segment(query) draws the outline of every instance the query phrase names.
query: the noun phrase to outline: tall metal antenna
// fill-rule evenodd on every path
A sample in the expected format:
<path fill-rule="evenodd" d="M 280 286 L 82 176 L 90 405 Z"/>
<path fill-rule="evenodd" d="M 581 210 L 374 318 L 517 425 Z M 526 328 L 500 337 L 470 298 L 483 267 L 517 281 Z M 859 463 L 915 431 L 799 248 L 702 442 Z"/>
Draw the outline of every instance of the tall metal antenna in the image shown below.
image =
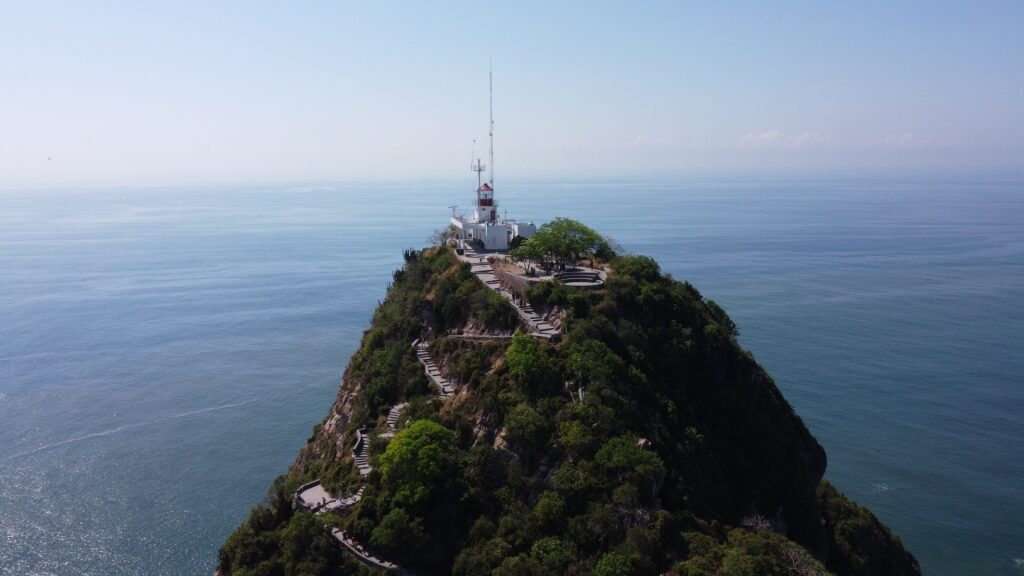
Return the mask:
<path fill-rule="evenodd" d="M 494 130 L 493 111 L 493 60 L 491 60 L 489 64 L 489 98 L 490 120 L 490 129 L 489 133 L 490 139 L 490 184 L 493 189 L 494 183 L 494 143 L 493 134 Z"/>

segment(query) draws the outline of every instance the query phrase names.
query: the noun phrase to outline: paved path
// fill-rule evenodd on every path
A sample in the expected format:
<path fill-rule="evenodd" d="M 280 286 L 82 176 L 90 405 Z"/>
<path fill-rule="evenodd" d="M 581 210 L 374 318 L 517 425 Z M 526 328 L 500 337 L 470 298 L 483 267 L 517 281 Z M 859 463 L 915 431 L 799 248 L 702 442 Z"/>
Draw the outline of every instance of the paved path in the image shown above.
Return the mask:
<path fill-rule="evenodd" d="M 321 481 L 317 479 L 300 487 L 295 494 L 295 502 L 297 506 L 313 510 L 316 515 L 348 509 L 360 501 L 365 489 L 365 484 L 349 497 L 338 499 L 333 496 L 321 485 Z M 407 576 L 415 576 L 412 572 L 403 569 L 394 563 L 375 557 L 344 532 L 334 527 L 331 532 L 335 539 L 351 552 L 363 563 L 376 568 L 386 570 Z M 367 476 L 372 470 L 369 460 L 369 433 L 365 427 L 356 431 L 356 443 L 353 449 L 354 460 L 361 476 Z M 403 402 L 391 407 L 386 421 L 387 431 L 382 437 L 392 437 L 396 432 L 402 411 L 409 403 Z"/>
<path fill-rule="evenodd" d="M 448 380 L 444 378 L 429 354 L 429 346 L 424 342 L 417 340 L 414 345 L 418 359 L 424 366 L 425 371 L 428 378 L 438 389 L 442 398 L 447 398 L 453 396 L 455 392 L 455 386 Z"/>
<path fill-rule="evenodd" d="M 445 337 L 449 338 L 474 341 L 482 341 L 503 340 L 512 339 L 515 334 L 456 334 L 450 333 L 445 335 Z"/>
<path fill-rule="evenodd" d="M 353 451 L 355 463 L 361 476 L 366 476 L 373 470 L 369 463 L 369 436 L 361 429 L 356 431 L 357 438 L 355 446 Z"/>
<path fill-rule="evenodd" d="M 388 430 L 380 436 L 387 438 L 391 438 L 396 434 L 398 421 L 402 411 L 408 404 L 404 402 L 395 405 L 390 410 L 386 422 Z"/>
<path fill-rule="evenodd" d="M 350 536 L 343 531 L 337 528 L 332 528 L 332 536 L 356 556 L 362 562 L 372 567 L 389 571 L 397 571 L 401 570 L 400 566 L 394 563 L 378 558 L 365 549 L 356 541 Z"/>
<path fill-rule="evenodd" d="M 559 329 L 545 320 L 527 304 L 518 304 L 512 294 L 502 287 L 491 265 L 487 260 L 487 256 L 505 257 L 499 254 L 482 255 L 467 249 L 463 256 L 455 255 L 461 260 L 470 264 L 472 272 L 487 286 L 498 292 L 510 303 L 527 326 L 532 335 L 539 338 L 550 339 L 560 333 Z"/>

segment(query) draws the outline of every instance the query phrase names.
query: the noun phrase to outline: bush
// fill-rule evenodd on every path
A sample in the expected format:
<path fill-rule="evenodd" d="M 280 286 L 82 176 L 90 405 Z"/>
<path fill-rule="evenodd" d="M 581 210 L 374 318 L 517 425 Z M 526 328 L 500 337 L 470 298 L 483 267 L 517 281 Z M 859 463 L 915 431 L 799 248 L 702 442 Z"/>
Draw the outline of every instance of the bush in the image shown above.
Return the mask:
<path fill-rule="evenodd" d="M 593 576 L 630 576 L 633 572 L 631 564 L 628 558 L 622 555 L 611 552 L 602 556 L 594 569 Z"/>
<path fill-rule="evenodd" d="M 534 338 L 522 332 L 517 332 L 514 336 L 506 354 L 505 362 L 510 373 L 523 390 L 538 393 L 544 393 L 549 391 L 560 381 L 557 365 L 551 355 L 547 346 L 543 345 Z"/>

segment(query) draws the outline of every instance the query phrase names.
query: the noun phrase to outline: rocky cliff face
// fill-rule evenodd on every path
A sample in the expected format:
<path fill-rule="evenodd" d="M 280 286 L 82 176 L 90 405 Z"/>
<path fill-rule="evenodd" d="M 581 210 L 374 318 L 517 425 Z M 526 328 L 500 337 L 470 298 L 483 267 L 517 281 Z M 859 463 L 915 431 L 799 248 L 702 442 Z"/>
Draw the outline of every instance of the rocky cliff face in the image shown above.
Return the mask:
<path fill-rule="evenodd" d="M 607 283 L 598 289 L 578 290 L 548 282 L 527 290 L 521 307 L 558 313 L 564 332 L 556 342 L 522 333 L 519 314 L 448 249 L 410 252 L 345 373 L 337 399 L 286 475 L 276 482 L 264 507 L 258 508 L 224 545 L 218 565 L 223 574 L 348 574 L 380 567 L 330 539 L 331 529 L 342 530 L 372 558 L 401 564 L 403 570 L 425 574 L 919 574 L 916 560 L 875 517 L 823 482 L 827 456 L 762 368 L 736 343 L 736 328 L 721 309 L 691 286 L 662 275 L 654 261 L 637 256 L 611 261 Z M 359 493 L 359 499 L 319 515 L 293 507 L 295 488 L 314 480 L 337 497 Z M 469 325 L 490 338 L 471 338 L 459 333 Z M 370 440 L 356 454 L 356 430 Z M 441 380 L 456 388 L 452 396 L 441 396 Z"/>

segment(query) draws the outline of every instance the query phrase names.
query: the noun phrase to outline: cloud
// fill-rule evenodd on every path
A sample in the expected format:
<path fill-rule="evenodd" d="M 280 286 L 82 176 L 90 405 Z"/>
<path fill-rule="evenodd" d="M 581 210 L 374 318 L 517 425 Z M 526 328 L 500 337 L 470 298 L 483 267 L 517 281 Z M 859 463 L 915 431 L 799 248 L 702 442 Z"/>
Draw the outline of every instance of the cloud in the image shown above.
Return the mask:
<path fill-rule="evenodd" d="M 765 149 L 798 148 L 816 146 L 828 143 L 830 139 L 829 134 L 807 131 L 792 135 L 780 130 L 769 130 L 765 131 L 748 133 L 739 138 L 736 145 L 740 148 L 749 149 Z"/>
<path fill-rule="evenodd" d="M 741 147 L 754 147 L 773 146 L 784 140 L 785 136 L 784 132 L 777 130 L 766 131 L 746 134 L 739 139 L 738 144 Z"/>
<path fill-rule="evenodd" d="M 825 144 L 830 141 L 830 135 L 814 132 L 806 132 L 805 132 L 791 136 L 790 139 L 795 147 L 811 146 L 816 145 Z"/>
<path fill-rule="evenodd" d="M 873 143 L 886 148 L 913 149 L 954 148 L 963 146 L 963 142 L 954 138 L 947 138 L 923 136 L 917 134 L 911 131 L 893 132 L 877 140 Z"/>

